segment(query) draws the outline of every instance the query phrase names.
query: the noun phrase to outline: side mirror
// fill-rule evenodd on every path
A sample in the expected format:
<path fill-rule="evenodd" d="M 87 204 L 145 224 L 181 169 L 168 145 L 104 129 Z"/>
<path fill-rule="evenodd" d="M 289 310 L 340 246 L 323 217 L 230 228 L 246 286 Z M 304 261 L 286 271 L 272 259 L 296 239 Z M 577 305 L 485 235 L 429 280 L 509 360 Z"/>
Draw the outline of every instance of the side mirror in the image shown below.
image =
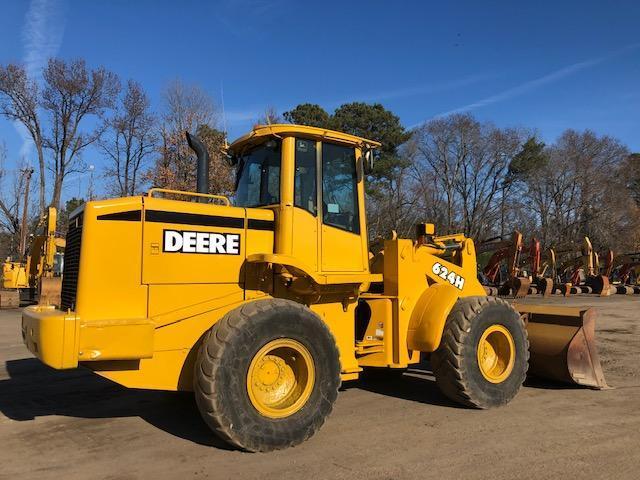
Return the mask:
<path fill-rule="evenodd" d="M 368 149 L 363 152 L 363 168 L 364 172 L 366 175 L 370 175 L 373 171 L 374 165 L 374 154 L 372 149 Z"/>

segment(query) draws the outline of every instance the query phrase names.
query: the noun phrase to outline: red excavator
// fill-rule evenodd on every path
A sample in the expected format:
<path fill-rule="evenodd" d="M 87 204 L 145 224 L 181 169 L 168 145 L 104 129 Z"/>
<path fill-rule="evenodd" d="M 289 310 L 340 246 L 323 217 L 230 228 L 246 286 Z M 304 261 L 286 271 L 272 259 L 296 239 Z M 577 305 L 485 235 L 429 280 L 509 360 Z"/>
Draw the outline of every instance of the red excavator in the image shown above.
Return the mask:
<path fill-rule="evenodd" d="M 523 247 L 523 235 L 518 231 L 514 231 L 510 240 L 489 241 L 479 246 L 479 252 L 494 251 L 483 271 L 485 277 L 488 285 L 485 285 L 489 294 L 511 295 L 517 298 L 525 297 L 528 293 L 531 282 L 528 277 L 520 276 L 520 270 L 519 265 Z M 506 262 L 507 274 L 505 279 L 501 278 L 503 273 L 502 265 Z"/>
<path fill-rule="evenodd" d="M 529 249 L 528 264 L 530 269 L 529 274 L 531 278 L 532 284 L 529 289 L 529 293 L 532 294 L 540 293 L 546 297 L 552 294 L 554 290 L 553 269 L 549 268 L 549 263 L 542 264 L 541 243 L 537 238 L 533 237 Z M 551 277 L 545 275 L 548 270 L 553 270 L 550 272 Z M 555 255 L 552 250 L 553 260 L 555 263 Z"/>

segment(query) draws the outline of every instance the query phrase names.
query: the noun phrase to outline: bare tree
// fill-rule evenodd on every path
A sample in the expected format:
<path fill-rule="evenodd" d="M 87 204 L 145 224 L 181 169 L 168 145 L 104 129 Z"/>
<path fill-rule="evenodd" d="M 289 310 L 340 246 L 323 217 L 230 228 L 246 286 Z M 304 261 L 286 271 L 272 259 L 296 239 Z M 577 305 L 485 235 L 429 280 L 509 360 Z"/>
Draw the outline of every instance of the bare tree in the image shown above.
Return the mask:
<path fill-rule="evenodd" d="M 367 215 L 369 231 L 372 240 L 388 238 L 390 231 L 396 231 L 399 235 L 406 236 L 412 235 L 415 223 L 422 218 L 422 213 L 415 208 L 419 201 L 410 173 L 416 154 L 416 144 L 410 140 L 403 146 L 398 149 L 398 156 L 391 161 L 381 160 L 378 165 L 378 171 L 383 170 L 384 174 L 371 177 L 367 185 Z"/>
<path fill-rule="evenodd" d="M 160 132 L 162 143 L 160 147 L 160 156 L 156 164 L 156 168 L 151 172 L 151 179 L 154 185 L 180 190 L 193 190 L 195 186 L 195 170 L 192 153 L 185 141 L 184 131 L 195 132 L 199 125 L 208 124 L 214 120 L 214 108 L 212 100 L 199 86 L 185 84 L 179 80 L 175 80 L 167 86 L 163 94 L 164 104 L 164 110 Z"/>
<path fill-rule="evenodd" d="M 455 139 L 452 131 L 456 121 L 455 117 L 450 117 L 429 121 L 413 135 L 419 155 L 416 161 L 414 172 L 419 189 L 421 185 L 433 187 L 429 193 L 431 200 L 444 206 L 444 224 L 439 226 L 444 228 L 445 233 L 449 233 L 456 229 L 456 212 L 457 206 L 456 202 L 455 187 L 464 159 L 464 152 L 456 148 Z"/>
<path fill-rule="evenodd" d="M 490 234 L 495 234 L 499 233 L 495 228 L 501 221 L 503 210 L 509 191 L 506 175 L 510 161 L 518 151 L 522 143 L 521 135 L 515 129 L 499 129 L 490 124 L 476 124 L 471 126 L 469 145 L 464 148 L 469 150 L 468 158 L 463 162 L 460 176 L 456 184 L 456 190 L 461 200 L 464 231 L 475 238 L 482 238 Z"/>
<path fill-rule="evenodd" d="M 265 108 L 262 116 L 257 119 L 255 123 L 257 125 L 269 125 L 273 124 L 284 123 L 283 117 L 279 114 L 275 106 L 270 105 Z"/>
<path fill-rule="evenodd" d="M 24 66 L 10 64 L 0 68 L 0 110 L 4 116 L 19 123 L 27 129 L 34 143 L 38 155 L 40 183 L 39 199 L 40 219 L 44 218 L 46 186 L 46 168 L 53 173 L 52 197 L 49 204 L 58 208 L 64 180 L 70 173 L 81 170 L 80 157 L 83 150 L 98 139 L 101 133 L 101 128 L 88 132 L 82 131 L 80 127 L 87 117 L 94 116 L 101 118 L 106 108 L 111 107 L 119 89 L 119 83 L 116 75 L 102 68 L 88 70 L 83 59 L 68 62 L 58 59 L 50 59 L 43 73 L 44 84 L 41 92 L 34 79 L 28 78 Z M 47 162 L 45 153 L 48 149 L 50 156 Z"/>
<path fill-rule="evenodd" d="M 50 59 L 43 73 L 45 84 L 42 96 L 42 108 L 50 115 L 51 127 L 50 134 L 46 136 L 45 146 L 52 154 L 50 165 L 54 178 L 51 206 L 58 208 L 64 180 L 70 173 L 82 171 L 82 166 L 79 161 L 80 154 L 85 148 L 98 140 L 103 130 L 102 126 L 90 131 L 81 131 L 80 126 L 87 117 L 92 116 L 102 118 L 106 108 L 112 108 L 120 87 L 117 76 L 101 67 L 94 70 L 88 70 L 84 60 L 76 60 L 68 63 L 58 59 Z"/>
<path fill-rule="evenodd" d="M 209 172 L 209 190 L 211 194 L 228 195 L 233 194 L 235 183 L 235 169 L 230 166 L 227 161 L 226 148 L 226 134 L 221 131 L 206 124 L 198 126 L 197 133 L 207 147 L 210 159 Z"/>
<path fill-rule="evenodd" d="M 225 141 L 224 134 L 215 128 L 217 113 L 213 102 L 206 92 L 196 85 L 187 85 L 177 79 L 167 87 L 164 93 L 164 109 L 160 131 L 161 143 L 155 167 L 146 174 L 154 185 L 179 190 L 191 191 L 195 189 L 196 177 L 195 156 L 185 141 L 185 131 L 195 132 L 206 142 L 210 155 L 210 192 L 215 193 L 228 194 L 233 187 L 231 169 L 224 161 L 223 145 Z"/>
<path fill-rule="evenodd" d="M 5 66 L 0 65 L 0 113 L 25 128 L 33 142 L 38 157 L 39 177 L 39 206 L 40 218 L 44 219 L 45 209 L 46 175 L 45 164 L 43 127 L 39 113 L 40 101 L 40 95 L 38 86 L 34 79 L 29 79 L 23 65 L 9 64 Z"/>
<path fill-rule="evenodd" d="M 444 213 L 435 217 L 443 220 L 442 226 L 446 232 L 461 230 L 473 237 L 481 239 L 499 233 L 496 227 L 501 226 L 506 198 L 509 192 L 509 184 L 505 180 L 511 158 L 518 152 L 522 143 L 522 134 L 514 129 L 500 129 L 489 123 L 480 123 L 469 115 L 454 115 L 430 121 L 414 134 L 418 154 L 413 169 L 416 193 L 424 198 L 422 204 L 433 215 L 435 207 Z"/>
<path fill-rule="evenodd" d="M 129 80 L 124 94 L 113 117 L 105 122 L 105 134 L 98 142 L 99 147 L 109 160 L 110 164 L 106 170 L 106 176 L 111 193 L 117 196 L 124 196 L 135 195 L 138 191 L 141 180 L 141 170 L 145 165 L 145 160 L 156 150 L 158 138 L 155 131 L 155 119 L 150 110 L 150 102 L 141 85 L 133 80 Z"/>
<path fill-rule="evenodd" d="M 24 165 L 19 165 L 17 169 L 10 172 L 5 168 L 6 156 L 6 147 L 3 142 L 0 146 L 0 193 L 0 230 L 6 232 L 10 238 L 9 247 L 7 253 L 10 255 L 18 254 L 20 258 L 24 253 L 24 245 L 21 245 L 20 239 L 23 227 L 22 222 L 24 216 L 25 200 L 25 189 L 31 175 L 32 170 Z"/>
<path fill-rule="evenodd" d="M 564 238 L 574 238 L 578 240 L 587 234 L 597 244 L 619 244 L 625 233 L 619 216 L 633 200 L 624 185 L 624 161 L 628 155 L 628 149 L 617 140 L 607 136 L 599 137 L 589 130 L 581 133 L 567 129 L 549 151 L 550 160 L 552 171 L 547 172 L 557 187 L 554 193 L 554 203 L 551 210 L 554 241 L 559 242 Z"/>

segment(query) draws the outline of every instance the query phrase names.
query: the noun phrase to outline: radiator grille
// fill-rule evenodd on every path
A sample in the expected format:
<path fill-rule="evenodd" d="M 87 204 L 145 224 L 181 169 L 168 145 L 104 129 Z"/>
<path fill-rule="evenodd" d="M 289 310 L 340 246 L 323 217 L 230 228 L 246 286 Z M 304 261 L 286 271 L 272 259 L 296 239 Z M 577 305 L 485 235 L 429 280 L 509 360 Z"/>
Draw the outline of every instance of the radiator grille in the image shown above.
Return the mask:
<path fill-rule="evenodd" d="M 68 309 L 75 310 L 79 270 L 83 217 L 82 213 L 70 220 L 66 240 L 63 275 L 61 294 L 61 308 L 63 311 Z"/>

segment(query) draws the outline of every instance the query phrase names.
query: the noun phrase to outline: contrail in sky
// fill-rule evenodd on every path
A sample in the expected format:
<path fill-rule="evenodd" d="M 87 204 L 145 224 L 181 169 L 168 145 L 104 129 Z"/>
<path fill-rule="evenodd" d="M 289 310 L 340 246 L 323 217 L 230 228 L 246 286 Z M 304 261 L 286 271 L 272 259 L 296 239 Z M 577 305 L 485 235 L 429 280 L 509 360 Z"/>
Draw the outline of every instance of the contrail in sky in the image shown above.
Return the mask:
<path fill-rule="evenodd" d="M 62 2 L 54 0 L 32 0 L 25 16 L 25 21 L 22 32 L 22 41 L 25 53 L 23 60 L 28 77 L 33 80 L 39 81 L 42 70 L 49 58 L 57 54 L 61 45 L 65 27 L 63 12 L 61 8 Z M 23 141 L 20 151 L 20 158 L 27 157 L 33 144 L 27 131 L 21 124 L 14 123 Z"/>
<path fill-rule="evenodd" d="M 603 56 L 590 59 L 569 65 L 541 77 L 528 81 L 499 93 L 461 107 L 457 108 L 435 115 L 435 118 L 463 112 L 469 111 L 516 97 L 545 85 L 553 83 L 578 72 L 595 66 L 617 56 L 625 54 L 640 48 L 640 43 L 636 43 L 627 46 Z"/>

